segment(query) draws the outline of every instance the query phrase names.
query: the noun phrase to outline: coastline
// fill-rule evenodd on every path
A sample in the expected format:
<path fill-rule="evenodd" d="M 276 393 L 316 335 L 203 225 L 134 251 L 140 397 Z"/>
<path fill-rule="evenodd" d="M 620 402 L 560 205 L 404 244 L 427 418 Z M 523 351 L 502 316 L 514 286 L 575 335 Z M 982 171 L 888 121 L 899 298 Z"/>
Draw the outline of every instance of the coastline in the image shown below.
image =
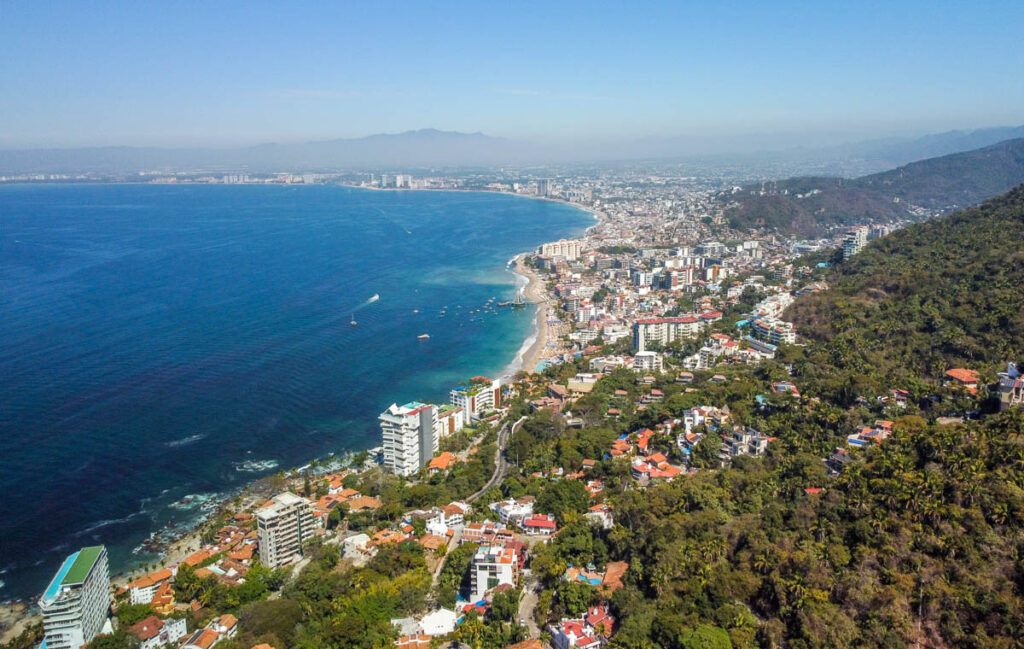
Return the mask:
<path fill-rule="evenodd" d="M 114 587 L 122 586 L 146 572 L 148 567 L 177 564 L 201 547 L 201 529 L 225 510 L 241 511 L 260 500 L 258 494 L 269 476 L 256 478 L 227 493 L 217 506 L 196 522 L 194 527 L 152 552 L 149 566 L 142 562 L 118 567 L 111 571 L 111 582 Z M 537 307 L 531 334 L 525 338 L 521 347 L 501 378 L 510 381 L 518 372 L 533 373 L 540 361 L 560 353 L 548 347 L 552 337 L 552 329 L 549 323 L 550 296 L 543 276 L 524 262 L 531 252 L 521 252 L 514 257 L 512 272 L 519 277 L 523 277 L 526 283 L 520 287 L 524 299 Z M 27 623 L 41 618 L 34 598 L 13 598 L 0 604 L 0 639 L 6 642 Z M 564 204 L 588 213 L 600 224 L 601 220 L 596 211 L 564 200 L 489 190 L 467 189 L 380 189 L 345 185 L 358 189 L 375 189 L 379 191 L 410 191 L 473 192 L 514 196 Z M 240 505 L 235 500 L 240 497 L 247 502 Z"/>
<path fill-rule="evenodd" d="M 511 379 L 520 372 L 532 373 L 540 361 L 544 358 L 549 335 L 548 320 L 547 316 L 549 297 L 542 277 L 524 261 L 529 253 L 520 253 L 511 261 L 512 271 L 517 277 L 523 277 L 527 282 L 516 292 L 521 291 L 524 300 L 537 306 L 532 332 L 524 341 L 516 356 L 503 372 L 500 378 Z"/>

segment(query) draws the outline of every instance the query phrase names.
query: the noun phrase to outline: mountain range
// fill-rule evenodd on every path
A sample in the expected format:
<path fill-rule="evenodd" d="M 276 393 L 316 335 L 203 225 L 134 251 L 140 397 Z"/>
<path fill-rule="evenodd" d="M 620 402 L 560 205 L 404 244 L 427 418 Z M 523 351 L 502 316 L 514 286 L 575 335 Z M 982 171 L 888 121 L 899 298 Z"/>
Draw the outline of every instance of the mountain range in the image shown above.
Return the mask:
<path fill-rule="evenodd" d="M 918 138 L 891 138 L 817 147 L 793 146 L 800 138 L 790 135 L 702 136 L 654 137 L 632 140 L 572 143 L 532 142 L 502 138 L 484 134 L 425 129 L 364 137 L 295 143 L 270 143 L 238 148 L 170 148 L 113 146 L 103 147 L 0 150 L 0 174 L 61 173 L 127 174 L 148 171 L 322 171 L 483 166 L 599 161 L 724 159 L 750 165 L 781 161 L 793 168 L 843 175 L 849 171 L 878 171 L 924 158 L 985 146 L 1014 137 L 1024 137 L 1024 126 L 946 132 Z"/>

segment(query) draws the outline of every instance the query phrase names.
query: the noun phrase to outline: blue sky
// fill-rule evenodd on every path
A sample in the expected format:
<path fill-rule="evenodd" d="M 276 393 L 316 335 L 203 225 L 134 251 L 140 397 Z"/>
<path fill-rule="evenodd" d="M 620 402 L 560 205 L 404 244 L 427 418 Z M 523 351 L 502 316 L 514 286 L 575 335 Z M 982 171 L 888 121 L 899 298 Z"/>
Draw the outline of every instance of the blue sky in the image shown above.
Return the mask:
<path fill-rule="evenodd" d="M 341 2 L 319 3 L 59 2 L 0 0 L 0 147 L 112 144 L 223 145 L 345 137 L 429 127 L 529 139 L 620 139 L 659 135 L 729 135 L 749 133 L 840 133 L 855 137 L 1024 124 L 1024 2 L 693 2 L 637 3 Z"/>

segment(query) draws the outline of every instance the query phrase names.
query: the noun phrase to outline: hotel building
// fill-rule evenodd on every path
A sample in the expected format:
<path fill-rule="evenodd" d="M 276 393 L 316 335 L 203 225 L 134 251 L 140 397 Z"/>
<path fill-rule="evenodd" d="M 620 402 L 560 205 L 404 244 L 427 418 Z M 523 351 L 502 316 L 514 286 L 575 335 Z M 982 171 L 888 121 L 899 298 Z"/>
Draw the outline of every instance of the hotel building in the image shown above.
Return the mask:
<path fill-rule="evenodd" d="M 555 242 L 544 243 L 540 248 L 540 255 L 547 257 L 561 257 L 569 261 L 576 260 L 580 256 L 581 248 L 580 240 L 573 240 L 562 239 Z"/>
<path fill-rule="evenodd" d="M 107 619 L 110 603 L 110 583 L 107 553 L 104 546 L 85 547 L 67 557 L 39 600 L 39 605 L 43 615 L 44 634 L 41 649 L 77 649 L 89 642 L 99 633 Z"/>
<path fill-rule="evenodd" d="M 464 425 L 471 425 L 482 418 L 482 415 L 500 407 L 500 382 L 486 377 L 478 376 L 471 379 L 469 384 L 452 389 L 450 393 L 450 405 L 461 409 Z"/>
<path fill-rule="evenodd" d="M 415 402 L 410 402 L 401 407 L 393 403 L 379 418 L 382 431 L 384 463 L 385 467 L 399 476 L 411 476 L 427 465 L 438 448 L 439 428 L 437 408 L 432 405 Z"/>

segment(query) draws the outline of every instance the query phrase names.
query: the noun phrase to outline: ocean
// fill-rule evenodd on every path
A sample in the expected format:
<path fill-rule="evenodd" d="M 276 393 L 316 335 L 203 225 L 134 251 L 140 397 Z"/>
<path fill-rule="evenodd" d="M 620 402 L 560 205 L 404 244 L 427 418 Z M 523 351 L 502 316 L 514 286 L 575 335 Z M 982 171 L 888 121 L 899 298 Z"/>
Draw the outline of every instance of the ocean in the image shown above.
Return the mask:
<path fill-rule="evenodd" d="M 579 235 L 594 221 L 588 213 L 565 204 L 489 193 L 372 191 L 336 186 L 168 186 L 124 185 L 0 185 L 0 493 L 0 599 L 37 596 L 68 552 L 96 542 L 108 545 L 113 572 L 156 559 L 133 551 L 155 530 L 196 521 L 214 502 L 253 479 L 321 457 L 379 445 L 377 415 L 393 402 L 420 400 L 446 403 L 448 389 L 471 376 L 503 374 L 513 364 L 533 326 L 534 309 L 478 311 L 491 299 L 512 299 L 517 279 L 506 267 L 509 259 L 546 241 Z"/>

